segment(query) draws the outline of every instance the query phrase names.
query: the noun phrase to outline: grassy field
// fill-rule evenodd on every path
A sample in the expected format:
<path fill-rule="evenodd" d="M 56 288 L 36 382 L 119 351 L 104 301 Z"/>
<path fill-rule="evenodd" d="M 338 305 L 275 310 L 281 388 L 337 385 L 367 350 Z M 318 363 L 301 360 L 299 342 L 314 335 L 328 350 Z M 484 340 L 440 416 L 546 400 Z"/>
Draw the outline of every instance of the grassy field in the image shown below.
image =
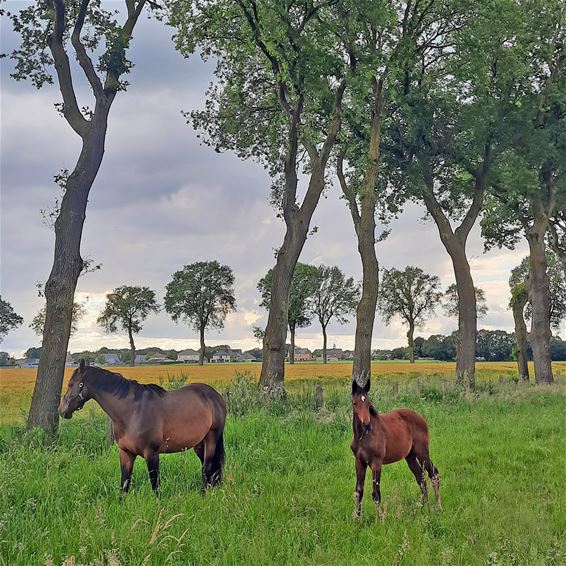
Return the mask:
<path fill-rule="evenodd" d="M 76 419 L 62 422 L 59 444 L 44 449 L 37 434 L 25 432 L 20 423 L 0 426 L 0 563 L 9 565 L 48 564 L 156 564 L 409 564 L 566 564 L 566 491 L 563 479 L 566 462 L 566 380 L 562 376 L 552 388 L 513 383 L 513 372 L 480 366 L 478 390 L 473 393 L 460 391 L 448 383 L 450 365 L 387 364 L 387 370 L 378 368 L 371 394 L 380 411 L 403 405 L 416 409 L 427 418 L 431 429 L 431 454 L 441 473 L 444 511 L 440 512 L 431 504 L 419 508 L 419 489 L 404 462 L 384 467 L 382 478 L 384 514 L 378 519 L 369 496 L 369 480 L 361 522 L 352 522 L 355 473 L 350 449 L 351 421 L 347 378 L 341 377 L 342 364 L 325 367 L 306 364 L 295 368 L 312 367 L 311 376 L 323 376 L 326 406 L 319 412 L 314 411 L 314 379 L 290 379 L 288 400 L 268 407 L 260 405 L 251 383 L 243 379 L 217 385 L 230 388 L 231 413 L 226 430 L 227 467 L 224 487 L 199 496 L 199 462 L 193 453 L 168 455 L 162 458 L 162 496 L 157 500 L 150 491 L 144 461 L 136 462 L 133 490 L 121 504 L 118 495 L 119 469 L 117 448 L 105 443 L 103 414 L 90 402 Z M 3 399 L 26 397 L 25 392 L 7 388 L 6 374 L 2 374 Z M 189 368 L 190 381 L 206 380 L 195 373 L 202 368 Z M 391 382 L 399 382 L 398 394 L 392 391 Z M 566 373 L 563 364 L 555 369 L 560 376 Z"/>

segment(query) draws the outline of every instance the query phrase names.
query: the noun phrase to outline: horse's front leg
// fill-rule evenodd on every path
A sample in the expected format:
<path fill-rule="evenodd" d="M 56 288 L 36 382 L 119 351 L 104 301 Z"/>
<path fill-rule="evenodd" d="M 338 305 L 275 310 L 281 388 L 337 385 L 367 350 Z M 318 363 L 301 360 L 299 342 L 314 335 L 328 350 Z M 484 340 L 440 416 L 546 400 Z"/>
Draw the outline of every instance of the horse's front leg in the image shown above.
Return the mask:
<path fill-rule="evenodd" d="M 120 448 L 121 481 L 120 491 L 123 495 L 128 492 L 131 482 L 131 478 L 135 459 L 136 455 Z"/>
<path fill-rule="evenodd" d="M 149 452 L 144 455 L 147 464 L 149 475 L 150 480 L 152 488 L 156 495 L 159 495 L 160 484 L 159 471 L 159 452 Z"/>
<path fill-rule="evenodd" d="M 382 461 L 377 459 L 372 462 L 370 466 L 372 473 L 372 498 L 376 506 L 376 510 L 380 513 L 381 494 L 380 488 Z"/>
<path fill-rule="evenodd" d="M 354 491 L 355 508 L 353 514 L 354 521 L 360 517 L 361 511 L 362 500 L 364 491 L 364 487 L 366 472 L 367 465 L 364 461 L 357 457 L 355 463 L 357 479 L 355 493 Z"/>

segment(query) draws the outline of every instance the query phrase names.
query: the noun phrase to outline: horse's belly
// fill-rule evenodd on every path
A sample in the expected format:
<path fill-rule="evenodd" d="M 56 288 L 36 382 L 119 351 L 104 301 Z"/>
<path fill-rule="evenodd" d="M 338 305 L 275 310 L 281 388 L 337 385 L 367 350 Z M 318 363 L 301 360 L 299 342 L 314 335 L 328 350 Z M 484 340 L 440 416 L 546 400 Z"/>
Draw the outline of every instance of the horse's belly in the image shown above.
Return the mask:
<path fill-rule="evenodd" d="M 160 449 L 163 453 L 184 451 L 194 447 L 202 441 L 211 428 L 212 422 L 209 416 L 197 412 L 190 415 L 180 416 L 170 421 L 164 423 L 163 437 Z"/>

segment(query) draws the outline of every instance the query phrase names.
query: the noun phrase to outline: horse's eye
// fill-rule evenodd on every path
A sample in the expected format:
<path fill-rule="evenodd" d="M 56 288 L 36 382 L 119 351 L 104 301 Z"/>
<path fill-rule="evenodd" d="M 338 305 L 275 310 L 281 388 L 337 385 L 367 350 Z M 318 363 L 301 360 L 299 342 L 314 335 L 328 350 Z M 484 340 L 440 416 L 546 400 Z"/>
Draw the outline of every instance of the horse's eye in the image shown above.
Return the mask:
<path fill-rule="evenodd" d="M 84 382 L 80 382 L 79 384 L 79 388 L 82 388 L 84 384 L 82 383 Z"/>

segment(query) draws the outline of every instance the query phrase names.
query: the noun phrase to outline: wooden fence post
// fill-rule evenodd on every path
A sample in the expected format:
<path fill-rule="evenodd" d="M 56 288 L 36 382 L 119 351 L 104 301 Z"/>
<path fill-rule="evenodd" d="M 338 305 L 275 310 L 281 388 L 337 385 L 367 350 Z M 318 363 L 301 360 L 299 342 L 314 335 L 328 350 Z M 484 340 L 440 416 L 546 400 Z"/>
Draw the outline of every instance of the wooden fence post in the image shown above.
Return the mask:
<path fill-rule="evenodd" d="M 318 411 L 322 408 L 324 403 L 323 396 L 323 388 L 321 383 L 317 383 L 315 389 L 315 407 L 316 411 Z"/>

